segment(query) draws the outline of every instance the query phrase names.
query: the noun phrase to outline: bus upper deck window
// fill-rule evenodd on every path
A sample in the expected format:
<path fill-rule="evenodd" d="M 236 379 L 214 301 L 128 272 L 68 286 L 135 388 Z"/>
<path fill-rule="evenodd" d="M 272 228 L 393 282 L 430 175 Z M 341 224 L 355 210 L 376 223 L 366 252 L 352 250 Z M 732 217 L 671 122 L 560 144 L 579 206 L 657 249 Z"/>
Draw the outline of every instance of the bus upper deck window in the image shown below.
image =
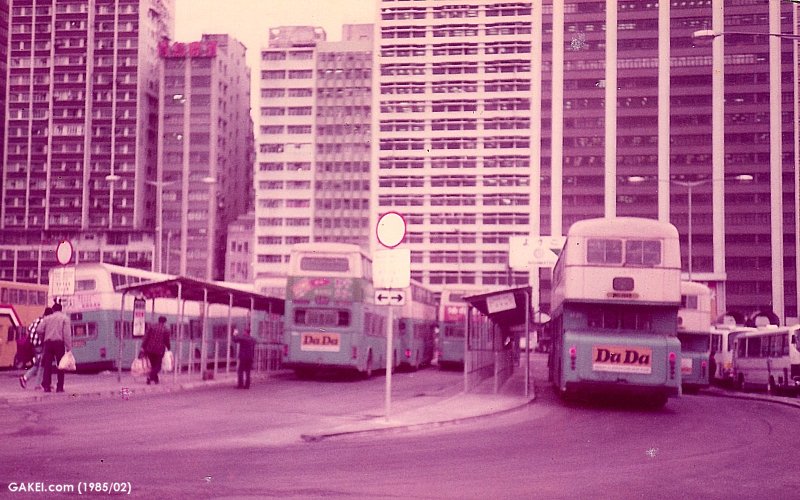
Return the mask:
<path fill-rule="evenodd" d="M 594 264 L 618 264 L 622 262 L 622 241 L 609 239 L 589 239 L 587 242 L 587 263 Z"/>
<path fill-rule="evenodd" d="M 625 257 L 625 264 L 630 265 L 643 266 L 652 267 L 661 264 L 661 245 L 659 241 L 649 240 L 626 240 Z"/>

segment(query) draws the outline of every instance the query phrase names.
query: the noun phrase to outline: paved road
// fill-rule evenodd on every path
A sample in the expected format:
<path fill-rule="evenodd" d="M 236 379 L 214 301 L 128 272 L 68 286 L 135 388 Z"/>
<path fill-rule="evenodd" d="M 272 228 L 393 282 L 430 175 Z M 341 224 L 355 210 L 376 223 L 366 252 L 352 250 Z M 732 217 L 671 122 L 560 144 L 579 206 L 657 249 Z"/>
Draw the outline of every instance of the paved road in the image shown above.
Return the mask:
<path fill-rule="evenodd" d="M 127 401 L 112 399 L 82 401 L 70 404 L 41 403 L 0 410 L 6 425 L 0 433 L 0 482 L 37 481 L 75 484 L 79 481 L 130 481 L 136 497 L 257 497 L 306 498 L 323 496 L 337 498 L 654 498 L 786 498 L 794 496 L 798 409 L 756 401 L 690 395 L 670 402 L 665 409 L 657 411 L 622 405 L 561 404 L 539 379 L 539 399 L 521 411 L 459 425 L 398 434 L 382 434 L 306 443 L 298 440 L 296 431 L 330 420 L 369 418 L 382 408 L 383 377 L 368 381 L 301 381 L 288 377 L 255 386 L 250 392 L 221 387 L 150 396 Z M 398 395 L 413 401 L 444 396 L 459 374 L 425 370 L 396 378 Z"/>

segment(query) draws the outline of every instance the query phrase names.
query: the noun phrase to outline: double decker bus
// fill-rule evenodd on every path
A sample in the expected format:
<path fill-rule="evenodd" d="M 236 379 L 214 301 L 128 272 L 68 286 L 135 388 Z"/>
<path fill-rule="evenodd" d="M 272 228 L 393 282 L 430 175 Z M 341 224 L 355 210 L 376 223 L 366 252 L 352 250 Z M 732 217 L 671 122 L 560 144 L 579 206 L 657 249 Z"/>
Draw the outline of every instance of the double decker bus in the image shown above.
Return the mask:
<path fill-rule="evenodd" d="M 684 392 L 695 392 L 699 389 L 709 387 L 709 370 L 711 314 L 711 289 L 701 283 L 681 281 L 681 306 L 678 313 L 678 326 L 677 335 L 681 345 L 681 379 Z"/>
<path fill-rule="evenodd" d="M 133 313 L 135 294 L 126 294 L 124 309 L 122 287 L 146 282 L 166 280 L 175 276 L 155 272 L 103 263 L 82 263 L 68 266 L 75 274 L 74 293 L 67 295 L 57 295 L 54 290 L 49 290 L 50 302 L 59 301 L 71 319 L 73 335 L 73 352 L 79 369 L 117 369 L 120 356 L 120 331 L 122 335 L 121 363 L 123 368 L 128 368 L 138 353 L 142 338 L 133 334 Z M 146 305 L 146 317 L 149 323 L 155 323 L 156 316 L 166 316 L 173 340 L 173 351 L 181 362 L 200 358 L 203 321 L 203 303 L 186 300 L 180 315 L 180 307 L 175 299 L 163 298 Z M 213 352 L 215 342 L 219 343 L 227 337 L 228 314 L 223 308 L 210 305 L 206 319 L 210 334 L 206 336 L 207 353 Z M 242 332 L 249 324 L 250 318 L 238 309 L 232 319 L 232 326 Z M 256 319 L 258 329 L 254 336 L 262 333 L 265 322 L 271 322 L 279 326 L 283 319 L 275 317 L 266 318 L 260 312 Z M 181 316 L 183 322 L 182 333 L 184 342 L 176 343 Z M 53 273 L 61 271 L 55 268 L 50 270 L 50 284 L 54 283 Z"/>
<path fill-rule="evenodd" d="M 446 288 L 441 291 L 439 304 L 438 345 L 438 364 L 441 369 L 457 369 L 463 367 L 464 360 L 467 305 L 463 297 L 480 293 L 482 289 L 477 287 L 473 289 L 453 288 Z"/>
<path fill-rule="evenodd" d="M 733 374 L 736 386 L 740 391 L 750 387 L 764 389 L 771 393 L 796 393 L 800 387 L 800 353 L 799 349 L 800 337 L 800 325 L 784 326 L 767 325 L 742 333 L 735 338 L 733 349 Z"/>
<path fill-rule="evenodd" d="M 549 376 L 556 390 L 563 398 L 578 394 L 617 393 L 635 395 L 657 406 L 664 406 L 669 396 L 679 396 L 681 389 L 680 359 L 682 350 L 676 336 L 678 311 L 680 304 L 680 256 L 678 232 L 671 224 L 643 218 L 620 217 L 578 221 L 570 227 L 564 247 L 554 267 L 551 316 L 552 346 L 549 355 Z"/>
<path fill-rule="evenodd" d="M 368 255 L 356 245 L 339 243 L 314 242 L 293 245 L 291 249 L 285 299 L 284 348 L 283 366 L 294 369 L 299 376 L 305 377 L 322 368 L 355 370 L 367 377 L 372 376 L 374 370 L 386 368 L 386 341 L 388 322 L 388 307 L 374 304 L 374 288 L 372 280 L 372 262 Z M 399 336 L 394 336 L 396 354 Z M 394 355 L 394 363 L 398 363 L 398 356 Z"/>
<path fill-rule="evenodd" d="M 413 370 L 430 365 L 433 360 L 435 353 L 437 318 L 437 308 L 434 292 L 422 284 L 413 280 L 405 291 L 406 301 L 404 305 L 398 307 L 395 334 L 398 338 L 398 349 L 400 356 L 398 362 L 400 367 Z"/>
<path fill-rule="evenodd" d="M 14 366 L 17 349 L 17 340 L 27 334 L 27 329 L 38 317 L 42 315 L 46 306 L 47 285 L 6 281 L 0 281 L 0 368 L 8 368 Z"/>

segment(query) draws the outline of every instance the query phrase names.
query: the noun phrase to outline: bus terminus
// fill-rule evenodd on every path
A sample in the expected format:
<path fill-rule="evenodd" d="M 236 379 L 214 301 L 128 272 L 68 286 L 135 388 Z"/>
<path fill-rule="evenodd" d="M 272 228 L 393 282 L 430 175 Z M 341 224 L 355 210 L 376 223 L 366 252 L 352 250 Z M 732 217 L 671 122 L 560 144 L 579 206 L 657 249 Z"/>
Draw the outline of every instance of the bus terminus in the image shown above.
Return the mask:
<path fill-rule="evenodd" d="M 565 245 L 554 267 L 551 316 L 552 342 L 549 358 L 550 379 L 562 398 L 575 394 L 619 393 L 636 395 L 657 406 L 663 406 L 669 396 L 679 396 L 681 387 L 680 367 L 681 349 L 676 334 L 678 309 L 680 305 L 680 260 L 678 232 L 671 224 L 649 219 L 622 217 L 577 221 L 569 230 Z"/>
<path fill-rule="evenodd" d="M 305 376 L 319 368 L 354 369 L 368 377 L 377 369 L 386 368 L 386 343 L 388 307 L 374 304 L 371 261 L 367 254 L 356 245 L 337 243 L 303 243 L 293 245 L 290 254 L 285 310 L 283 366 L 294 369 L 300 376 Z M 398 356 L 393 356 L 394 362 L 398 363 Z M 398 335 L 394 338 L 397 349 Z"/>
<path fill-rule="evenodd" d="M 709 367 L 711 315 L 711 292 L 710 288 L 700 283 L 681 281 L 681 307 L 678 313 L 678 328 L 677 335 L 681 345 L 681 379 L 684 392 L 694 392 L 709 385 Z"/>
<path fill-rule="evenodd" d="M 750 387 L 762 388 L 772 393 L 781 392 L 796 392 L 800 386 L 800 352 L 798 348 L 800 325 L 778 327 L 768 325 L 738 335 L 733 342 L 733 374 L 736 386 L 740 390 Z"/>
<path fill-rule="evenodd" d="M 47 285 L 5 281 L 0 281 L 0 368 L 8 368 L 14 366 L 17 350 L 17 340 L 27 333 L 27 329 L 38 317 L 42 315 L 46 306 Z"/>

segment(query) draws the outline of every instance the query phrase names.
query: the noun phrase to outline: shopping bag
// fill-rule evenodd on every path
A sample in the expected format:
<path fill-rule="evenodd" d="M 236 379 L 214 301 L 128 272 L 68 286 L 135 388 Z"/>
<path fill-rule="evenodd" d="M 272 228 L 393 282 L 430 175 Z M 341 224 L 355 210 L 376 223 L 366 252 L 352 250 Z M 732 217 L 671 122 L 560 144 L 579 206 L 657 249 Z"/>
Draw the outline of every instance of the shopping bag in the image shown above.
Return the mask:
<path fill-rule="evenodd" d="M 174 359 L 173 354 L 170 350 L 166 350 L 162 359 L 161 371 L 165 372 L 169 372 L 173 370 L 174 366 Z"/>
<path fill-rule="evenodd" d="M 61 358 L 59 361 L 57 368 L 64 371 L 76 371 L 76 362 L 74 356 L 71 351 L 67 351 Z"/>
<path fill-rule="evenodd" d="M 146 358 L 139 357 L 134 359 L 131 366 L 131 375 L 138 376 L 145 375 L 149 374 L 150 368 L 150 361 Z"/>

